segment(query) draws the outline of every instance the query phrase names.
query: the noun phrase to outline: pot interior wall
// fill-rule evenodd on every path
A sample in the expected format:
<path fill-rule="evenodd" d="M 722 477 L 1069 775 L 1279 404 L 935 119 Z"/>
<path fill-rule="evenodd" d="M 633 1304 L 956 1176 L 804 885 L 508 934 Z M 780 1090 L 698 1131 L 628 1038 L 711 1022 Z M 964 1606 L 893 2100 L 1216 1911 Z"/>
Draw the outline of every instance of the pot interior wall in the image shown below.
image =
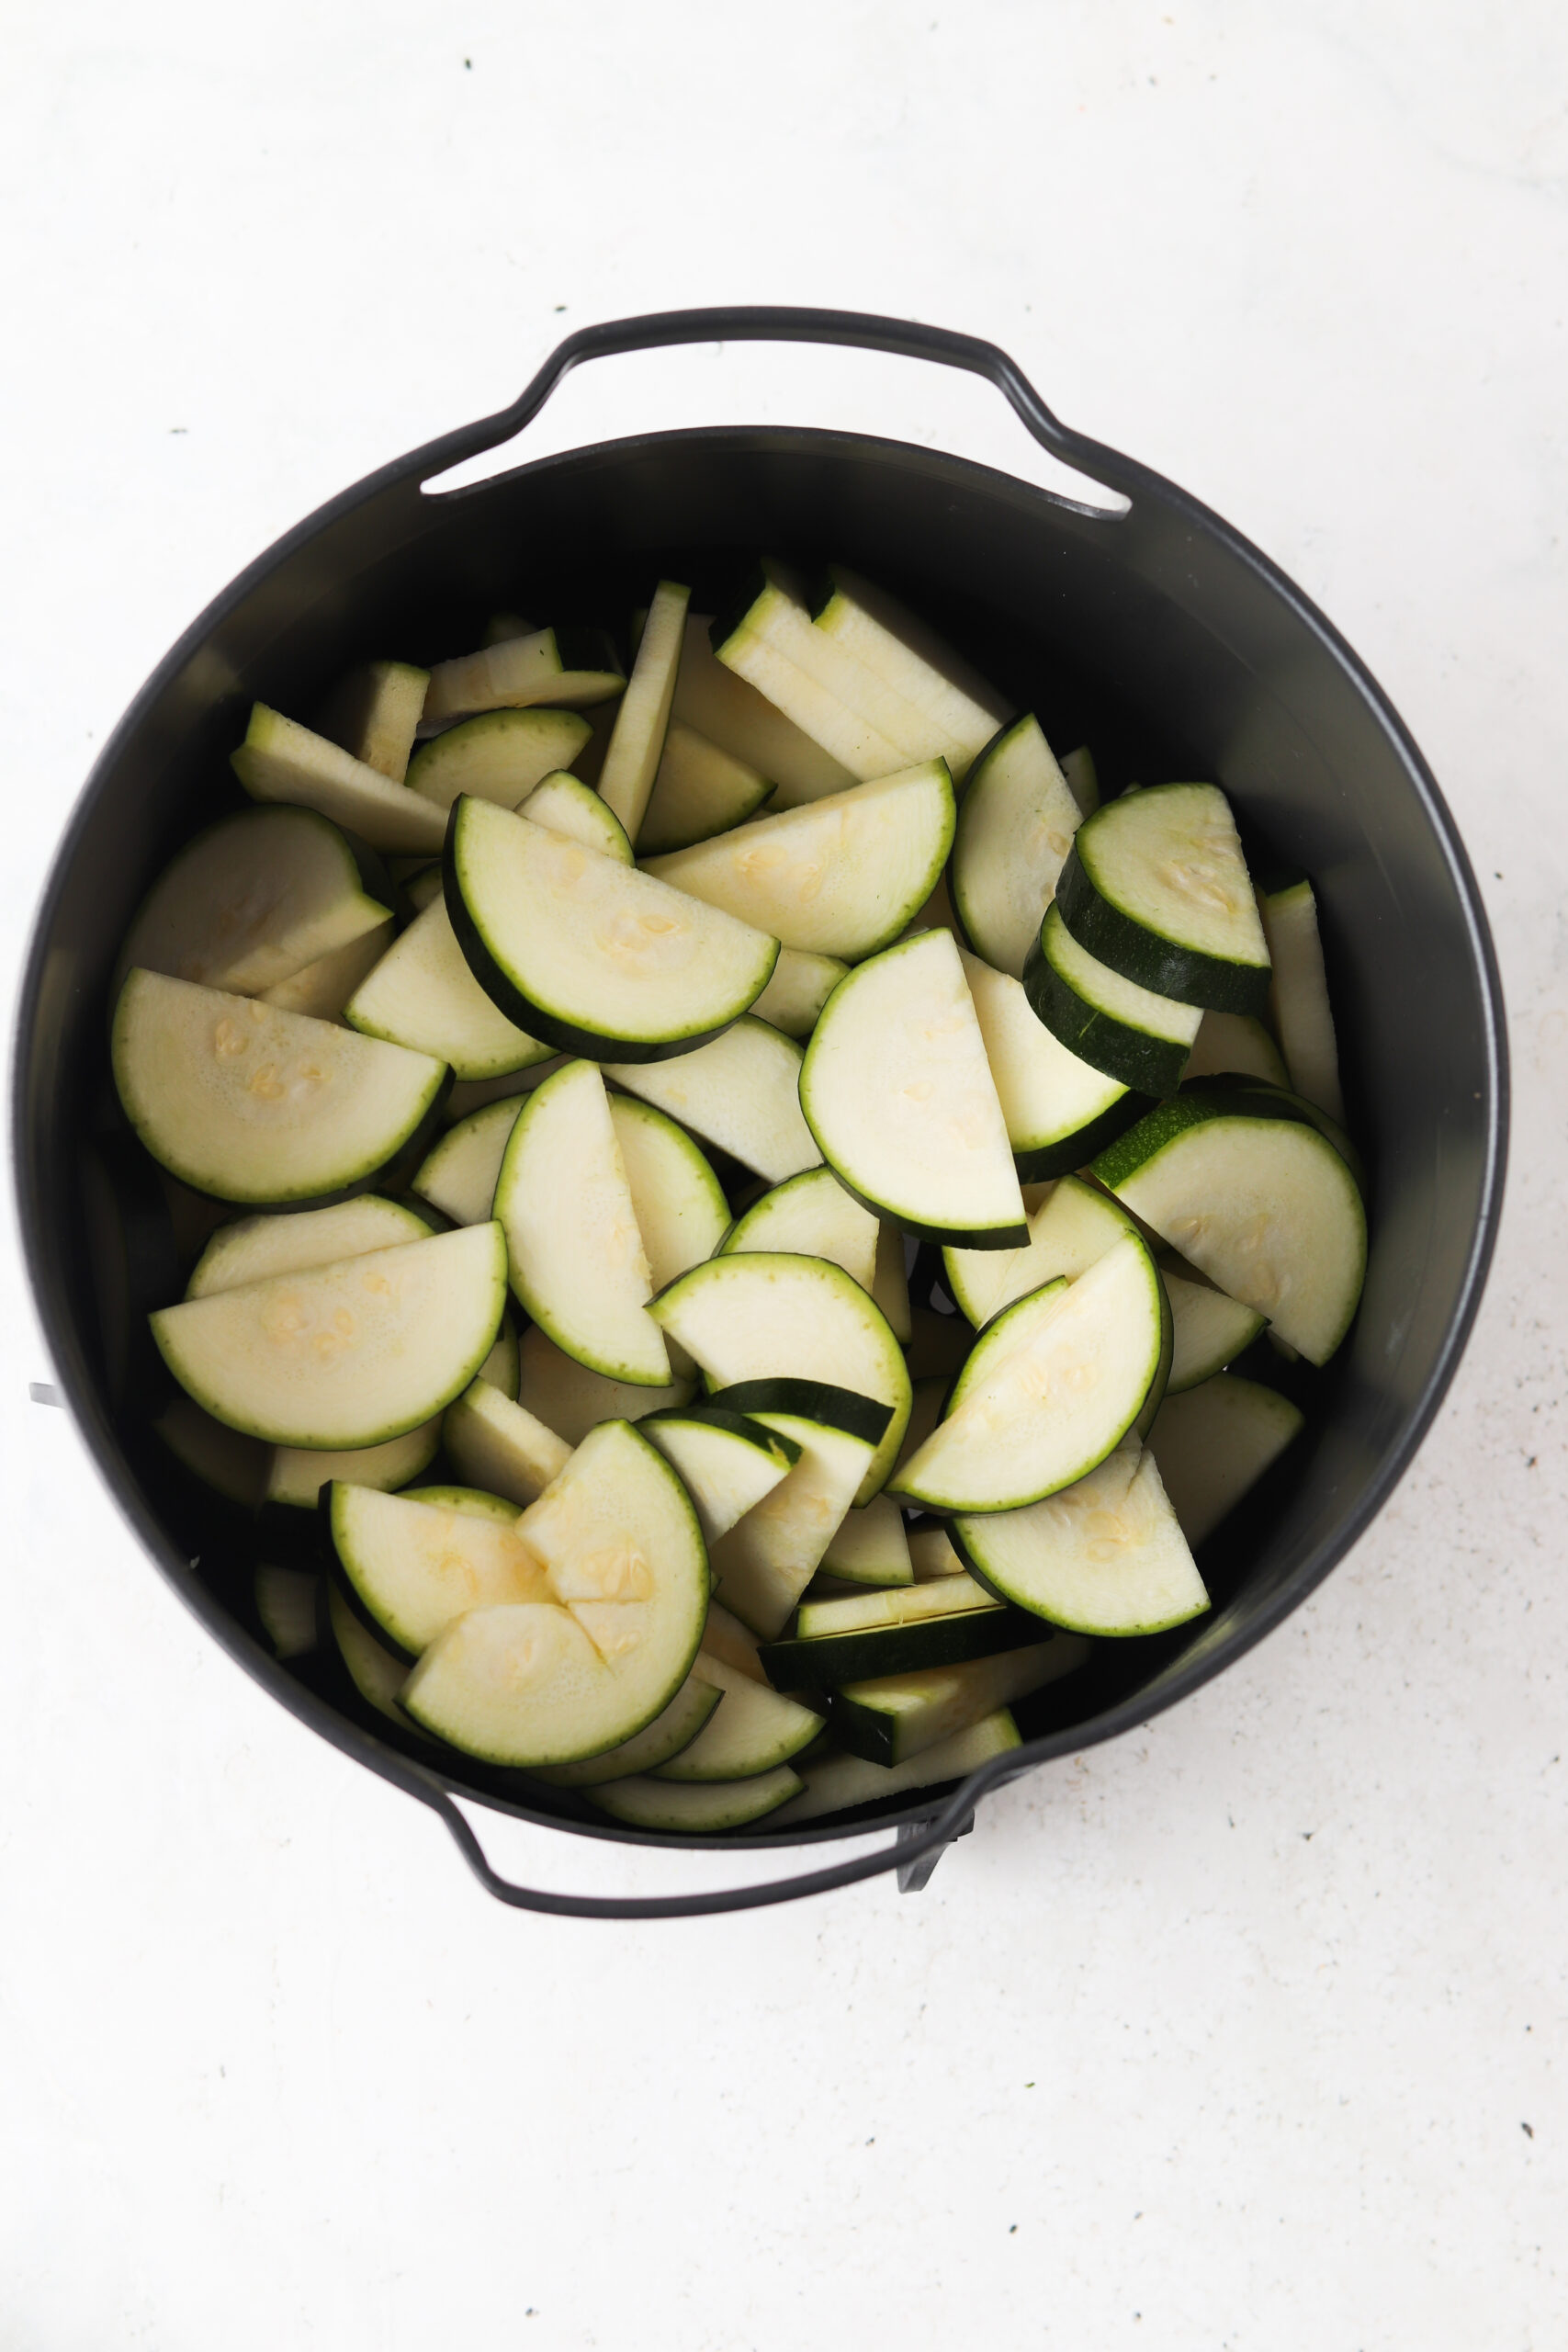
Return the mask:
<path fill-rule="evenodd" d="M 82 1245 L 74 1171 L 86 1134 L 106 1116 L 105 995 L 111 961 L 139 897 L 174 842 L 240 797 L 226 765 L 254 697 L 301 717 L 347 663 L 381 653 L 424 661 L 468 650 L 491 610 L 506 605 L 547 621 L 624 617 L 662 572 L 688 580 L 709 610 L 760 548 L 816 563 L 839 556 L 897 590 L 942 628 L 1065 749 L 1087 740 L 1108 784 L 1212 776 L 1231 793 L 1261 855 L 1311 874 L 1320 899 L 1353 1129 L 1371 1168 L 1372 1250 L 1361 1316 L 1339 1360 L 1310 1383 L 1314 1430 L 1203 1553 L 1216 1609 L 1197 1626 L 1156 1642 L 1102 1645 L 1096 1666 L 1020 1713 L 1023 1729 L 1079 1746 L 1130 1700 L 1147 1710 L 1227 1658 L 1310 1589 L 1372 1502 L 1445 1371 L 1475 1248 L 1496 1103 L 1483 962 L 1455 864 L 1424 804 L 1419 772 L 1353 671 L 1246 558 L 1168 503 L 1144 500 L 1125 518 L 1089 517 L 1020 483 L 931 453 L 840 435 L 755 430 L 664 435 L 580 452 L 435 500 L 407 480 L 346 501 L 234 586 L 152 681 L 105 755 L 64 854 L 35 951 L 36 983 L 19 1058 L 19 1153 L 29 1250 L 57 1363 L 112 1481 L 167 1572 L 188 1582 L 191 1552 L 210 1546 L 201 1577 L 225 1607 L 233 1597 L 209 1533 L 152 1476 L 132 1427 L 110 1415 Z M 255 1667 L 245 1635 L 216 1627 Z"/>

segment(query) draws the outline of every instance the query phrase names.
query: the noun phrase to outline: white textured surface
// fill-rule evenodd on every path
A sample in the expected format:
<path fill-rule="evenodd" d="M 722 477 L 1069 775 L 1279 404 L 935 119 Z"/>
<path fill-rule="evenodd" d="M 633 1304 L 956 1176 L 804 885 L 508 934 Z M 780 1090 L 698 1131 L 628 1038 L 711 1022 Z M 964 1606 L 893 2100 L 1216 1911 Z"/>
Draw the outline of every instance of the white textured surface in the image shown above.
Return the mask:
<path fill-rule="evenodd" d="M 8 20 L 0 164 L 5 199 L 7 877 L 0 921 L 7 991 L 42 871 L 93 751 L 166 643 L 244 561 L 316 503 L 395 452 L 505 400 L 564 323 L 699 300 L 797 300 L 922 315 L 999 339 L 1069 419 L 1173 474 L 1257 538 L 1327 607 L 1402 707 L 1451 797 L 1499 925 L 1520 1090 L 1506 1231 L 1480 1328 L 1446 1411 L 1394 1504 L 1309 1609 L 1191 1705 L 1003 1797 L 918 1900 L 881 1883 L 778 1914 L 639 1930 L 531 1921 L 488 1903 L 427 1815 L 293 1726 L 182 1614 L 118 1527 L 64 1419 L 24 1401 L 42 1363 L 9 1244 L 0 1299 L 11 1630 L 0 1732 L 0 2344 L 31 2352 L 409 2352 L 433 2345 L 788 2352 L 818 2340 L 1205 2352 L 1544 2352 L 1563 2343 L 1565 1819 L 1562 1116 L 1568 1064 L 1564 477 L 1568 30 L 1550 0 L 1303 0 L 1298 5 L 801 0 L 778 15 L 720 6 L 285 5 L 255 11 L 24 4 Z M 551 437 L 734 412 L 870 424 L 1032 467 L 1021 435 L 979 388 L 866 359 L 699 353 L 588 371 L 558 402 Z"/>

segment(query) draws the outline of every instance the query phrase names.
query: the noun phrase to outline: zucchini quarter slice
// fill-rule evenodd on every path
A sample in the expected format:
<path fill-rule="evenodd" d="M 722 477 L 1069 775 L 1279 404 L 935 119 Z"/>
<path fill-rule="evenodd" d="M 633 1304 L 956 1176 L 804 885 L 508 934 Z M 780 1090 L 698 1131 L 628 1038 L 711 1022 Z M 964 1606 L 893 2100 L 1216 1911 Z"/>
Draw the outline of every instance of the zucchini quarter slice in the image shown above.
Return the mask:
<path fill-rule="evenodd" d="M 1160 1478 L 1156 1456 L 1134 1437 L 1127 1440 L 1083 1480 L 1022 1510 L 981 1516 L 959 1515 L 952 1523 L 953 1541 L 974 1571 L 999 1597 L 1077 1633 L 1111 1636 L 1145 1635 L 1179 1624 L 1209 1609 L 1209 1597 Z"/>
<path fill-rule="evenodd" d="M 1262 1014 L 1269 1007 L 1269 952 L 1228 800 L 1216 786 L 1194 783 L 1164 785 L 1124 795 L 1098 809 L 1079 829 L 1056 886 L 1056 902 L 1068 932 L 1089 954 L 1145 989 L 1187 1003 L 1241 1013 Z"/>

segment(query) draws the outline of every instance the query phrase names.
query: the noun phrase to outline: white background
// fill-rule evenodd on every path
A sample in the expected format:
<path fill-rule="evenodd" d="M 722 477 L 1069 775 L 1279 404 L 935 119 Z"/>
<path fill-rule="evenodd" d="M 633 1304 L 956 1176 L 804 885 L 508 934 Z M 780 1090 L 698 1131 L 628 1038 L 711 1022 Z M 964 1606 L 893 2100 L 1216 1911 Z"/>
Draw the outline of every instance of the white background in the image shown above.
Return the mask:
<path fill-rule="evenodd" d="M 1183 481 L 1259 541 L 1342 626 L 1411 722 L 1453 802 L 1499 931 L 1519 1084 L 1508 1220 L 1482 1321 L 1446 1410 L 1393 1506 L 1309 1608 L 1176 1715 L 1009 1792 L 917 1899 L 886 1883 L 733 1921 L 628 1928 L 532 1920 L 487 1900 L 430 1816 L 299 1729 L 189 1622 L 115 1521 L 64 1416 L 26 1403 L 44 1362 L 8 1237 L 0 1311 L 6 1632 L 0 1725 L 0 2344 L 6 2352 L 425 2352 L 428 2346 L 786 2352 L 821 2341 L 1208 2352 L 1546 2352 L 1565 2340 L 1565 1801 L 1562 1140 L 1568 1046 L 1564 297 L 1568 297 L 1568 20 L 1553 0 L 1170 1 L 792 0 L 789 6 L 303 0 L 254 9 L 25 0 L 8 15 L 0 125 L 6 886 L 0 918 L 7 993 L 48 859 L 96 748 L 164 646 L 240 566 L 314 504 L 401 449 L 507 401 L 563 326 L 658 306 L 728 300 L 844 304 L 924 317 L 999 340 L 1067 419 Z M 537 437 L 763 413 L 927 437 L 1030 471 L 1029 445 L 986 391 L 892 363 L 705 353 L 588 371 Z M 506 1846 L 518 1866 L 607 1883 L 570 1843 Z"/>

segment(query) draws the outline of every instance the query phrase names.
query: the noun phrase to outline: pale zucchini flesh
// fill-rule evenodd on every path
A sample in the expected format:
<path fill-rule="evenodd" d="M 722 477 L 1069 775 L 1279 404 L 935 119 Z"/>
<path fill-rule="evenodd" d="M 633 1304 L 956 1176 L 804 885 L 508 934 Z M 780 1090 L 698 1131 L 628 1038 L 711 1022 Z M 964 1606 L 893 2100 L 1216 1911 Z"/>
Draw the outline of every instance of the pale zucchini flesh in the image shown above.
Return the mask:
<path fill-rule="evenodd" d="M 507 1095 L 473 1112 L 447 1129 L 413 1175 L 411 1189 L 457 1224 L 465 1225 L 489 1221 L 504 1152 L 526 1097 Z"/>
<path fill-rule="evenodd" d="M 774 783 L 778 807 L 795 806 L 847 789 L 858 779 L 758 691 L 718 662 L 711 647 L 709 616 L 688 615 L 672 707 L 672 721 L 687 725 Z"/>
<path fill-rule="evenodd" d="M 880 780 L 801 807 L 763 817 L 691 848 L 649 860 L 645 871 L 776 938 L 785 946 L 854 962 L 897 940 L 929 895 L 951 847 L 954 820 L 953 786 L 944 763 L 937 761 L 883 773 Z"/>
<path fill-rule="evenodd" d="M 1020 1180 L 1023 1182 L 1048 1181 L 1083 1166 L 1149 1106 L 1148 1101 L 1072 1054 L 1036 1016 L 1020 982 L 960 949 L 961 960 Z"/>
<path fill-rule="evenodd" d="M 523 637 L 504 639 L 474 653 L 434 664 L 425 699 L 423 725 L 508 707 L 522 708 L 538 705 L 584 707 L 615 698 L 625 691 L 625 678 L 607 669 L 577 669 L 565 666 L 555 630 L 547 628 Z"/>
<path fill-rule="evenodd" d="M 1260 913 L 1273 965 L 1270 1004 L 1292 1087 L 1342 1125 L 1345 1114 L 1332 1008 L 1328 992 L 1314 893 L 1305 880 L 1260 898 Z M 1282 1082 L 1278 1072 L 1258 1073 Z"/>
<path fill-rule="evenodd" d="M 801 1777 L 807 1784 L 801 1795 L 780 1809 L 775 1825 L 784 1829 L 836 1812 L 850 1810 L 899 1796 L 914 1789 L 938 1786 L 960 1779 L 1022 1744 L 1011 1713 L 1003 1707 L 979 1723 L 955 1733 L 901 1765 L 888 1769 L 852 1755 L 835 1755 L 804 1767 Z"/>
<path fill-rule="evenodd" d="M 834 988 L 848 974 L 849 965 L 839 958 L 783 947 L 772 978 L 751 1008 L 752 1014 L 795 1039 L 808 1036 Z"/>
<path fill-rule="evenodd" d="M 1256 1016 L 1207 1011 L 1203 1015 L 1192 1050 L 1183 1072 L 1184 1080 L 1213 1074 L 1247 1074 L 1280 1086 L 1288 1086 L 1289 1079 L 1284 1059 L 1264 1023 Z"/>
<path fill-rule="evenodd" d="M 1201 1011 L 1154 992 L 1110 968 L 1083 947 L 1067 930 L 1055 901 L 1047 910 L 1039 935 L 1025 961 L 1022 984 L 1036 1016 L 1072 1054 L 1123 1085 L 1155 1096 L 1169 1093 L 1178 1084 L 1201 1025 Z"/>
<path fill-rule="evenodd" d="M 762 990 L 776 963 L 777 940 L 640 872 L 485 802 L 464 798 L 455 805 L 445 855 L 446 899 L 463 952 L 480 984 L 507 1015 L 559 1048 L 629 1063 L 687 1053 L 729 1025 Z"/>
<path fill-rule="evenodd" d="M 743 1828 L 772 1815 L 803 1792 L 802 1778 L 785 1764 L 771 1771 L 738 1782 L 681 1786 L 655 1777 L 637 1775 L 589 1791 L 590 1799 L 599 1809 L 631 1826 L 670 1834 L 720 1834 Z"/>
<path fill-rule="evenodd" d="M 572 1448 L 536 1415 L 480 1376 L 446 1409 L 441 1441 L 455 1468 L 473 1484 L 506 1498 L 521 1510 L 535 1500 L 565 1466 Z"/>
<path fill-rule="evenodd" d="M 377 661 L 363 665 L 340 681 L 318 718 L 318 732 L 396 784 L 404 783 L 429 684 L 429 673 L 414 665 L 392 661 Z"/>
<path fill-rule="evenodd" d="M 493 1209 L 506 1237 L 512 1286 L 529 1316 L 566 1352 L 607 1379 L 650 1386 L 668 1385 L 671 1370 L 662 1330 L 646 1311 L 653 1285 L 603 1080 L 592 1062 L 570 1061 L 530 1097 L 513 1131 L 497 1180 Z"/>
<path fill-rule="evenodd" d="M 515 810 L 548 775 L 572 766 L 591 735 L 590 724 L 580 713 L 562 708 L 494 709 L 460 722 L 422 745 L 408 766 L 407 786 L 444 811 L 465 794 Z"/>
<path fill-rule="evenodd" d="M 261 1001 L 281 1010 L 327 1020 L 338 1020 L 351 997 L 393 944 L 398 925 L 390 918 L 350 943 L 321 956 L 275 985 L 259 992 Z"/>
<path fill-rule="evenodd" d="M 354 1030 L 445 1060 L 459 1079 L 479 1080 L 513 1074 L 550 1058 L 554 1048 L 515 1025 L 497 1007 L 476 980 L 460 948 L 442 897 L 437 897 L 422 911 L 362 984 L 344 1009 L 344 1018 Z"/>
<path fill-rule="evenodd" d="M 1087 952 L 1142 987 L 1180 1001 L 1244 1013 L 1266 1011 L 1269 998 L 1269 953 L 1231 809 L 1224 793 L 1213 785 L 1176 783 L 1124 794 L 1084 821 L 1056 886 L 1056 900 L 1068 931 Z"/>
<path fill-rule="evenodd" d="M 1088 1641 L 1062 1634 L 1029 1647 L 951 1667 L 840 1685 L 831 1694 L 829 1720 L 833 1737 L 851 1753 L 885 1768 L 896 1768 L 1077 1668 L 1089 1653 Z"/>
<path fill-rule="evenodd" d="M 519 1344 L 520 1380 L 518 1402 L 573 1447 L 599 1423 L 622 1419 L 636 1421 L 655 1411 L 682 1406 L 690 1401 L 697 1383 L 684 1376 L 661 1388 L 615 1381 L 588 1369 L 562 1351 L 536 1325 L 529 1325 L 522 1333 Z"/>
<path fill-rule="evenodd" d="M 691 1745 L 710 1720 L 725 1694 L 716 1683 L 702 1677 L 703 1653 L 699 1653 L 698 1664 L 660 1714 L 630 1739 L 595 1757 L 559 1766 L 536 1768 L 536 1776 L 552 1786 L 594 1788 L 637 1774 L 652 1772 Z"/>
<path fill-rule="evenodd" d="M 555 1605 L 556 1597 L 538 1555 L 518 1533 L 514 1513 L 501 1521 L 454 1507 L 336 1482 L 330 1488 L 325 1509 L 335 1556 L 349 1598 L 383 1641 L 412 1660 L 427 1649 L 448 1625 L 469 1610 L 519 1603 Z"/>
<path fill-rule="evenodd" d="M 711 634 L 717 660 L 754 687 L 861 781 L 886 776 L 917 757 L 904 738 L 912 731 L 923 734 L 916 715 L 852 656 L 816 631 L 799 589 L 776 565 L 763 564 L 758 591 L 738 620 L 716 623 Z"/>
<path fill-rule="evenodd" d="M 405 1204 L 371 1194 L 364 1194 L 329 1208 L 243 1218 L 220 1227 L 209 1239 L 186 1283 L 186 1298 L 197 1298 L 279 1274 L 286 1274 L 431 1236 L 433 1225 Z"/>
<path fill-rule="evenodd" d="M 717 1600 L 752 1631 L 763 1637 L 781 1633 L 820 1561 L 824 1548 L 852 1504 L 873 1454 L 873 1442 L 864 1436 L 805 1414 L 748 1406 L 749 1414 L 791 1443 L 797 1454 L 784 1477 L 710 1548 Z"/>
<path fill-rule="evenodd" d="M 1168 1394 L 1176 1394 L 1199 1385 L 1236 1359 L 1266 1327 L 1266 1318 L 1255 1309 L 1227 1296 L 1224 1292 L 1162 1261 L 1161 1272 L 1172 1310 L 1173 1347 Z"/>
<path fill-rule="evenodd" d="M 1101 797 L 1096 764 L 1091 752 L 1087 746 L 1080 746 L 1063 756 L 1060 764 L 1064 775 L 1082 817 L 1092 815 L 1100 806 Z"/>
<path fill-rule="evenodd" d="M 354 1610 L 336 1583 L 329 1580 L 327 1590 L 328 1618 L 335 1646 L 355 1688 L 367 1703 L 408 1736 L 424 1742 L 429 1737 L 403 1711 L 397 1697 L 407 1679 L 408 1662 L 379 1640 Z"/>
<path fill-rule="evenodd" d="M 637 837 L 639 854 L 651 855 L 688 848 L 748 820 L 770 798 L 775 787 L 758 769 L 722 748 L 680 719 L 669 724 L 653 788 Z"/>
<path fill-rule="evenodd" d="M 607 1059 L 602 1064 L 606 1077 L 775 1184 L 821 1162 L 821 1155 L 800 1109 L 799 1088 L 802 1051 L 793 1041 L 748 1013 L 706 1045 L 665 1060 L 636 1063 Z"/>
<path fill-rule="evenodd" d="M 672 1464 L 690 1496 L 705 1541 L 711 1550 L 734 1525 L 782 1483 L 799 1458 L 799 1447 L 747 1416 L 710 1406 L 662 1412 L 644 1419 L 641 1431 Z"/>
<path fill-rule="evenodd" d="M 639 641 L 632 673 L 619 704 L 599 778 L 599 787 L 605 808 L 620 821 L 628 841 L 637 844 L 665 744 L 683 639 L 690 589 L 674 582 L 659 582 Z"/>
<path fill-rule="evenodd" d="M 635 863 L 630 841 L 620 822 L 592 787 L 569 773 L 548 774 L 520 805 L 518 810 L 527 820 L 576 841 L 598 854 L 628 866 Z"/>
<path fill-rule="evenodd" d="M 117 1087 L 128 1117 L 154 1159 L 187 1185 L 237 1204 L 301 1202 L 364 1189 L 433 1115 L 447 1077 L 442 1060 L 246 998 L 133 969 L 119 994 L 111 1045 Z"/>
<path fill-rule="evenodd" d="M 728 1227 L 718 1246 L 723 1252 L 775 1251 L 825 1259 L 839 1265 L 869 1293 L 874 1289 L 880 1227 L 877 1219 L 856 1201 L 828 1168 L 809 1169 L 768 1191 Z"/>
<path fill-rule="evenodd" d="M 276 710 L 259 703 L 254 706 L 244 742 L 231 754 L 231 766 L 254 800 L 298 805 L 314 809 L 383 852 L 437 854 L 445 831 L 441 811 L 415 793 Z"/>
<path fill-rule="evenodd" d="M 652 1770 L 659 1780 L 679 1784 L 726 1782 L 753 1778 L 789 1762 L 818 1736 L 823 1726 L 820 1714 L 700 1651 L 695 1670 L 723 1691 L 723 1702 L 695 1738 L 673 1758 Z"/>
<path fill-rule="evenodd" d="M 829 566 L 828 593 L 814 613 L 814 626 L 883 683 L 901 702 L 929 723 L 931 753 L 946 758 L 956 780 L 962 780 L 1008 715 L 1006 701 L 925 624 L 885 591 L 842 565 Z"/>
<path fill-rule="evenodd" d="M 845 1186 L 870 1207 L 920 1238 L 979 1249 L 1020 1248 L 1026 1238 L 1024 1213 L 1008 1134 L 956 943 L 944 932 L 919 934 L 862 965 L 833 994 L 813 1035 L 800 1075 L 801 1106 L 822 1155 Z"/>
<path fill-rule="evenodd" d="M 646 1102 L 623 1095 L 611 1095 L 608 1107 L 654 1291 L 660 1290 L 717 1250 L 729 1225 L 729 1207 L 715 1173 L 700 1148 L 674 1120 Z"/>
<path fill-rule="evenodd" d="M 1015 1300 L 1059 1278 L 1074 1281 L 1119 1240 L 1138 1228 L 1115 1198 L 1077 1177 L 1069 1175 L 1043 1188 L 1043 1196 L 1028 1215 L 1029 1243 L 1014 1253 L 944 1250 L 943 1263 L 948 1288 L 961 1311 L 978 1330 Z"/>
<path fill-rule="evenodd" d="M 819 1563 L 820 1570 L 846 1583 L 880 1589 L 910 1585 L 915 1579 L 901 1510 L 893 1498 L 883 1494 L 861 1509 L 851 1509 L 832 1535 Z"/>
<path fill-rule="evenodd" d="M 1150 1431 L 1148 1444 L 1158 1464 L 1167 1494 L 1189 1544 L 1201 1544 L 1305 1426 L 1300 1408 L 1276 1391 L 1230 1373 L 1221 1373 L 1202 1385 L 1166 1400 Z"/>
<path fill-rule="evenodd" d="M 1027 713 L 998 733 L 973 768 L 959 814 L 949 868 L 949 893 L 967 942 L 996 971 L 1019 980 L 1081 819 L 1079 808 L 1034 716 Z"/>
<path fill-rule="evenodd" d="M 1162 1483 L 1155 1453 L 1133 1437 L 1076 1485 L 1016 1512 L 957 1517 L 951 1522 L 954 1543 L 975 1572 L 999 1597 L 1075 1633 L 1124 1638 L 1168 1630 L 1208 1610 L 1209 1597 Z"/>
<path fill-rule="evenodd" d="M 387 1492 L 404 1487 L 426 1471 L 441 1446 L 442 1417 L 437 1415 L 411 1430 L 378 1445 L 363 1448 L 331 1450 L 279 1445 L 272 1452 L 265 1498 L 268 1505 L 309 1511 L 317 1509 L 322 1487 L 339 1479 Z"/>
<path fill-rule="evenodd" d="M 315 1574 L 270 1564 L 260 1564 L 254 1572 L 254 1599 L 257 1616 L 276 1657 L 285 1661 L 314 1651 L 319 1640 L 320 1579 Z"/>

